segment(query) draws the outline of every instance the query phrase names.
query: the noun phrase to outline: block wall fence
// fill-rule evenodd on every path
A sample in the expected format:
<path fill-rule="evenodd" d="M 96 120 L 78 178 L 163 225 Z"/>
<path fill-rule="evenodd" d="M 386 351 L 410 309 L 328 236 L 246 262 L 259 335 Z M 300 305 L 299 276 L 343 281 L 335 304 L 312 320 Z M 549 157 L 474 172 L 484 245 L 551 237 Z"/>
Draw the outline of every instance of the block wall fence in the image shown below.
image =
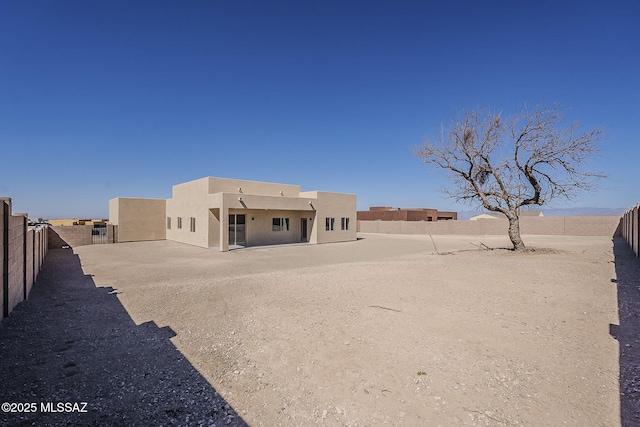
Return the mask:
<path fill-rule="evenodd" d="M 2 285 L 1 289 L 2 305 L 2 317 L 7 317 L 16 305 L 27 298 L 36 280 L 48 248 L 47 235 L 47 227 L 29 228 L 27 214 L 11 214 L 11 198 L 0 198 L 0 266 L 2 273 Z"/>
<path fill-rule="evenodd" d="M 422 221 L 357 221 L 357 231 L 367 233 L 446 235 L 500 235 L 507 234 L 509 222 L 505 219 L 486 219 L 458 221 L 454 220 L 432 222 Z M 573 217 L 568 216 L 564 217 L 520 217 L 520 226 L 522 234 L 545 235 L 598 236 L 620 236 L 621 221 L 620 217 L 608 216 L 579 216 Z"/>
<path fill-rule="evenodd" d="M 52 249 L 59 248 L 66 246 L 73 248 L 74 247 L 92 244 L 92 226 L 88 225 L 75 225 L 71 226 L 54 226 L 48 227 L 48 248 Z M 106 243 L 114 243 L 118 242 L 117 237 L 117 226 L 109 224 L 107 226 L 107 239 Z"/>
<path fill-rule="evenodd" d="M 627 210 L 624 214 L 621 221 L 621 232 L 622 236 L 628 243 L 638 258 L 640 255 L 640 203 L 634 207 Z"/>

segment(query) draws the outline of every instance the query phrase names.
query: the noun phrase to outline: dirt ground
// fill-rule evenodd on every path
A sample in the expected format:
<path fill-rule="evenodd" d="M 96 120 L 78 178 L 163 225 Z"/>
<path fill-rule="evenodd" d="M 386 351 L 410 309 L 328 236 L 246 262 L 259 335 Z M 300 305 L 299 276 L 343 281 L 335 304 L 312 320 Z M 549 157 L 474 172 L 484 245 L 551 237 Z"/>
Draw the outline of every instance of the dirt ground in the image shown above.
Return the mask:
<path fill-rule="evenodd" d="M 525 243 L 539 250 L 523 254 L 499 249 L 477 250 L 481 243 L 492 248 L 508 247 L 508 239 L 494 236 L 412 236 L 361 234 L 359 241 L 336 244 L 257 248 L 222 253 L 167 241 L 85 246 L 73 249 L 88 291 L 98 295 L 94 305 L 86 307 L 76 296 L 73 310 L 84 313 L 73 329 L 71 343 L 86 343 L 71 362 L 64 360 L 64 342 L 55 350 L 61 370 L 70 362 L 76 373 L 60 380 L 87 402 L 95 418 L 64 418 L 70 423 L 99 423 L 112 416 L 118 403 L 133 401 L 139 412 L 116 418 L 124 424 L 291 426 L 317 425 L 498 426 L 631 426 L 640 424 L 636 372 L 621 373 L 619 309 L 614 246 L 610 237 L 524 236 Z M 13 324 L 47 301 L 46 295 L 24 303 L 1 326 L 3 368 L 13 368 L 8 340 L 29 332 L 33 348 L 39 348 L 32 328 Z M 49 363 L 42 359 L 40 370 L 27 369 L 28 380 L 42 387 L 37 402 L 47 398 Z M 94 390 L 108 373 L 95 373 L 96 366 L 107 366 L 116 379 L 105 382 L 103 396 Z M 47 424 L 49 414 L 19 420 Z M 30 385 L 8 397 L 23 400 Z M 639 346 L 636 338 L 624 338 L 628 350 Z M 91 336 L 99 336 L 110 344 L 97 348 Z M 67 304 L 72 292 L 58 295 L 58 304 Z M 23 366 L 32 366 L 37 353 L 22 359 Z M 114 309 L 122 326 L 112 328 Z M 54 399 L 67 400 L 71 393 L 59 392 Z M 626 378 L 628 391 L 621 394 L 620 385 Z M 636 280 L 632 273 L 625 283 Z"/>

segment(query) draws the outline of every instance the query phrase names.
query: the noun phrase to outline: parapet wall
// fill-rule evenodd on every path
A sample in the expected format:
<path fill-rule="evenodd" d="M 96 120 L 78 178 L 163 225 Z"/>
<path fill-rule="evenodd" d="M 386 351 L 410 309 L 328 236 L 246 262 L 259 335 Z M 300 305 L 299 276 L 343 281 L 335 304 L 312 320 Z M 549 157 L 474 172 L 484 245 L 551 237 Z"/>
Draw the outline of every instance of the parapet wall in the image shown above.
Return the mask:
<path fill-rule="evenodd" d="M 507 234 L 509 222 L 505 219 L 481 219 L 474 221 L 458 221 L 454 220 L 433 222 L 423 221 L 358 221 L 357 230 L 364 233 L 409 234 L 458 235 L 496 235 Z M 619 233 L 620 218 L 611 216 L 596 216 L 570 217 L 520 217 L 521 234 L 546 235 L 602 236 L 613 236 Z"/>
<path fill-rule="evenodd" d="M 27 214 L 21 214 L 11 215 L 11 198 L 0 198 L 0 268 L 2 275 L 1 297 L 2 301 L 2 317 L 7 317 L 16 305 L 27 298 L 36 279 L 47 251 L 47 227 L 29 227 L 27 223 Z"/>

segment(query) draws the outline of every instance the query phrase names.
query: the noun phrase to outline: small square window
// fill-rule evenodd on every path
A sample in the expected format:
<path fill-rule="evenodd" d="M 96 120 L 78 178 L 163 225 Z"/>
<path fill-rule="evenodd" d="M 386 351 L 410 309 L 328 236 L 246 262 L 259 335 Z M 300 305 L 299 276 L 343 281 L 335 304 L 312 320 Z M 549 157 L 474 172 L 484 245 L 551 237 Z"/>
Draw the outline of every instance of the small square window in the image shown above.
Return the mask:
<path fill-rule="evenodd" d="M 289 218 L 272 218 L 272 231 L 288 231 L 289 229 Z"/>

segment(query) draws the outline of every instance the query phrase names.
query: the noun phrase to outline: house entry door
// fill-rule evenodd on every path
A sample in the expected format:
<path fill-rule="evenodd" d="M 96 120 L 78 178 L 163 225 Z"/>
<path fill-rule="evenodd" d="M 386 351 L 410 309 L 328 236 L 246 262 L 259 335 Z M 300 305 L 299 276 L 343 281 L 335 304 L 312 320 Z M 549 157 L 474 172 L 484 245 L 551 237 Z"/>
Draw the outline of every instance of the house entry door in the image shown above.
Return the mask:
<path fill-rule="evenodd" d="M 306 218 L 302 218 L 301 221 L 301 241 L 303 242 L 307 242 L 308 240 L 307 224 L 307 220 Z"/>
<path fill-rule="evenodd" d="M 246 214 L 229 214 L 229 245 L 233 245 L 246 246 Z"/>

